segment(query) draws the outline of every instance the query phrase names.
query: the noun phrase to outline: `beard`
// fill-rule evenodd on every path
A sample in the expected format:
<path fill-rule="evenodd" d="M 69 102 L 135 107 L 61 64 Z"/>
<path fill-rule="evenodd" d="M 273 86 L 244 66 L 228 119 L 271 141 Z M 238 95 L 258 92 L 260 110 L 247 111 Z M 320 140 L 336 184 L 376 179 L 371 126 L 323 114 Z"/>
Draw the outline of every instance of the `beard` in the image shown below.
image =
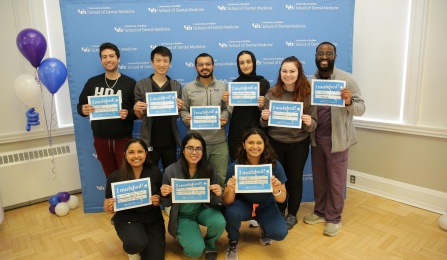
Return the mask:
<path fill-rule="evenodd" d="M 327 59 L 328 64 L 326 65 L 328 66 L 322 67 L 321 68 L 320 61 L 322 60 L 315 59 L 315 62 L 317 67 L 319 71 L 324 72 L 328 72 L 333 70 L 335 62 L 335 59 L 329 60 L 331 59 Z"/>
<path fill-rule="evenodd" d="M 198 72 L 199 77 L 204 78 L 208 78 L 213 76 L 213 71 L 211 70 L 209 70 L 209 74 L 208 75 L 204 75 L 200 72 Z"/>

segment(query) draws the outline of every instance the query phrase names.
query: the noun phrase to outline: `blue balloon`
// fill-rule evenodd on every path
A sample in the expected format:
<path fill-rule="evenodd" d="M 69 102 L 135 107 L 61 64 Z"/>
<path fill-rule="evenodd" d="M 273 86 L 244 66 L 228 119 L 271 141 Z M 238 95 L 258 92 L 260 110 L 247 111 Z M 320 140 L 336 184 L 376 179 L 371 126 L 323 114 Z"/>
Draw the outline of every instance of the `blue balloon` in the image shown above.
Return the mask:
<path fill-rule="evenodd" d="M 51 196 L 49 200 L 50 205 L 56 206 L 60 201 L 59 197 L 57 196 Z"/>
<path fill-rule="evenodd" d="M 17 36 L 16 40 L 16 44 L 19 50 L 22 54 L 31 64 L 35 68 L 37 68 L 41 62 L 46 52 L 47 44 L 45 37 L 39 31 L 34 29 L 29 28 L 21 31 Z"/>
<path fill-rule="evenodd" d="M 40 124 L 39 117 L 39 113 L 34 110 L 36 109 L 33 108 L 31 108 L 26 112 L 27 120 L 26 130 L 29 131 L 31 130 L 31 126 L 35 126 Z"/>
<path fill-rule="evenodd" d="M 43 60 L 41 64 L 39 65 L 38 70 L 38 75 L 40 80 L 48 90 L 51 94 L 55 94 L 60 88 L 66 80 L 67 76 L 67 69 L 65 65 L 58 59 L 54 58 L 48 58 Z"/>

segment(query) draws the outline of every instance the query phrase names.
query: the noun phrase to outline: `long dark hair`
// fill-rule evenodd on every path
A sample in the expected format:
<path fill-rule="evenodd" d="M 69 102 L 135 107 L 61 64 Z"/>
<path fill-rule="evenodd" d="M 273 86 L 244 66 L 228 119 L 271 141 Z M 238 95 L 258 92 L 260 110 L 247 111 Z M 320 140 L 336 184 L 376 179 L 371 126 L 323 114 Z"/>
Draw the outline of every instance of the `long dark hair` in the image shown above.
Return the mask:
<path fill-rule="evenodd" d="M 146 144 L 142 139 L 137 138 L 133 138 L 126 142 L 124 148 L 123 161 L 122 165 L 120 169 L 120 181 L 132 180 L 135 179 L 135 178 L 132 166 L 130 165 L 125 156 L 129 146 L 134 143 L 138 143 L 142 146 L 146 153 L 146 158 L 143 164 L 143 168 L 145 166 L 149 166 L 153 165 L 148 154 L 148 148 Z"/>
<path fill-rule="evenodd" d="M 197 164 L 197 172 L 198 178 L 207 178 L 211 179 L 213 177 L 214 171 L 213 167 L 207 160 L 206 146 L 206 142 L 200 134 L 196 132 L 190 132 L 183 138 L 181 146 L 183 151 L 180 155 L 179 161 L 181 165 L 182 172 L 185 178 L 190 179 L 191 177 L 189 173 L 189 166 L 184 154 L 186 145 L 190 139 L 195 139 L 200 141 L 203 149 L 202 153 L 202 157 Z"/>
<path fill-rule="evenodd" d="M 294 87 L 293 96 L 293 101 L 303 102 L 304 108 L 304 112 L 306 112 L 308 95 L 309 97 L 311 90 L 311 88 L 304 71 L 302 64 L 295 56 L 291 56 L 284 59 L 281 64 L 278 75 L 277 82 L 274 87 L 268 90 L 272 92 L 273 96 L 278 97 L 282 95 L 284 91 L 284 83 L 281 78 L 281 69 L 284 63 L 294 63 L 298 70 L 298 77 Z"/>
<path fill-rule="evenodd" d="M 241 164 L 247 164 L 248 162 L 247 153 L 243 146 L 243 144 L 251 135 L 255 135 L 256 134 L 260 136 L 264 142 L 264 150 L 261 155 L 260 159 L 259 164 L 272 164 L 272 168 L 276 166 L 276 155 L 272 147 L 266 134 L 263 130 L 256 128 L 252 128 L 248 130 L 242 135 L 240 146 L 237 155 L 237 161 Z"/>

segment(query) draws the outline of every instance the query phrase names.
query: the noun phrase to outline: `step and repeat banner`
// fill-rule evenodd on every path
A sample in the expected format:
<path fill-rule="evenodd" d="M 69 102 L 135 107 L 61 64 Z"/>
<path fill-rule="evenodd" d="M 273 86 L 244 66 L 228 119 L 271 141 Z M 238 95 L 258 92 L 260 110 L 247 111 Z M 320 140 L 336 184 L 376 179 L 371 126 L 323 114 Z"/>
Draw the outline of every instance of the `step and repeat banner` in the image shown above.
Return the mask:
<path fill-rule="evenodd" d="M 324 41 L 333 42 L 337 47 L 337 67 L 350 72 L 352 67 L 354 0 L 272 1 L 160 1 L 138 0 L 115 1 L 59 0 L 61 11 L 67 59 L 68 79 L 78 155 L 85 212 L 98 212 L 102 210 L 106 180 L 100 164 L 96 159 L 89 119 L 78 116 L 76 109 L 78 98 L 86 81 L 92 76 L 104 73 L 99 56 L 99 46 L 104 42 L 112 42 L 120 48 L 121 60 L 119 67 L 120 72 L 132 77 L 137 81 L 150 75 L 153 71 L 150 60 L 150 51 L 160 45 L 168 47 L 173 54 L 172 65 L 168 73 L 170 77 L 177 80 L 183 85 L 195 79 L 197 73 L 194 67 L 194 61 L 197 55 L 204 52 L 211 54 L 215 60 L 214 76 L 228 83 L 237 77 L 236 55 L 243 50 L 250 50 L 256 55 L 257 73 L 268 79 L 273 86 L 276 82 L 281 62 L 288 56 L 295 56 L 303 63 L 306 76 L 312 75 L 316 69 L 314 58 L 316 45 Z M 309 161 L 305 168 L 303 201 L 313 201 L 312 172 Z M 177 121 L 183 137 L 186 130 L 181 121 Z M 139 123 L 137 120 L 134 128 L 135 136 L 139 135 Z"/>

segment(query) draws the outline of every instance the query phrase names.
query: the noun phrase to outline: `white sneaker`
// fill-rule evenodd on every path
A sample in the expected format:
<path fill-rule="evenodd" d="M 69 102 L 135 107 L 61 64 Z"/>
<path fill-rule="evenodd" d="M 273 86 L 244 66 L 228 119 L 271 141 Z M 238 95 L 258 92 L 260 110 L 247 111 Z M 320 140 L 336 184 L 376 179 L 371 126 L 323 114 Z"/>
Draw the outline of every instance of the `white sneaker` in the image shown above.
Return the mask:
<path fill-rule="evenodd" d="M 129 260 L 141 260 L 141 258 L 139 254 L 128 254 Z"/>
<path fill-rule="evenodd" d="M 229 241 L 228 248 L 225 256 L 225 260 L 238 260 L 238 241 Z"/>
<path fill-rule="evenodd" d="M 340 222 L 336 224 L 332 223 L 328 223 L 325 228 L 323 234 L 327 236 L 336 236 L 339 232 L 340 227 L 341 229 L 341 222 Z"/>
<path fill-rule="evenodd" d="M 259 226 L 258 222 L 255 220 L 253 219 L 249 221 L 249 226 L 250 228 L 254 228 Z"/>

